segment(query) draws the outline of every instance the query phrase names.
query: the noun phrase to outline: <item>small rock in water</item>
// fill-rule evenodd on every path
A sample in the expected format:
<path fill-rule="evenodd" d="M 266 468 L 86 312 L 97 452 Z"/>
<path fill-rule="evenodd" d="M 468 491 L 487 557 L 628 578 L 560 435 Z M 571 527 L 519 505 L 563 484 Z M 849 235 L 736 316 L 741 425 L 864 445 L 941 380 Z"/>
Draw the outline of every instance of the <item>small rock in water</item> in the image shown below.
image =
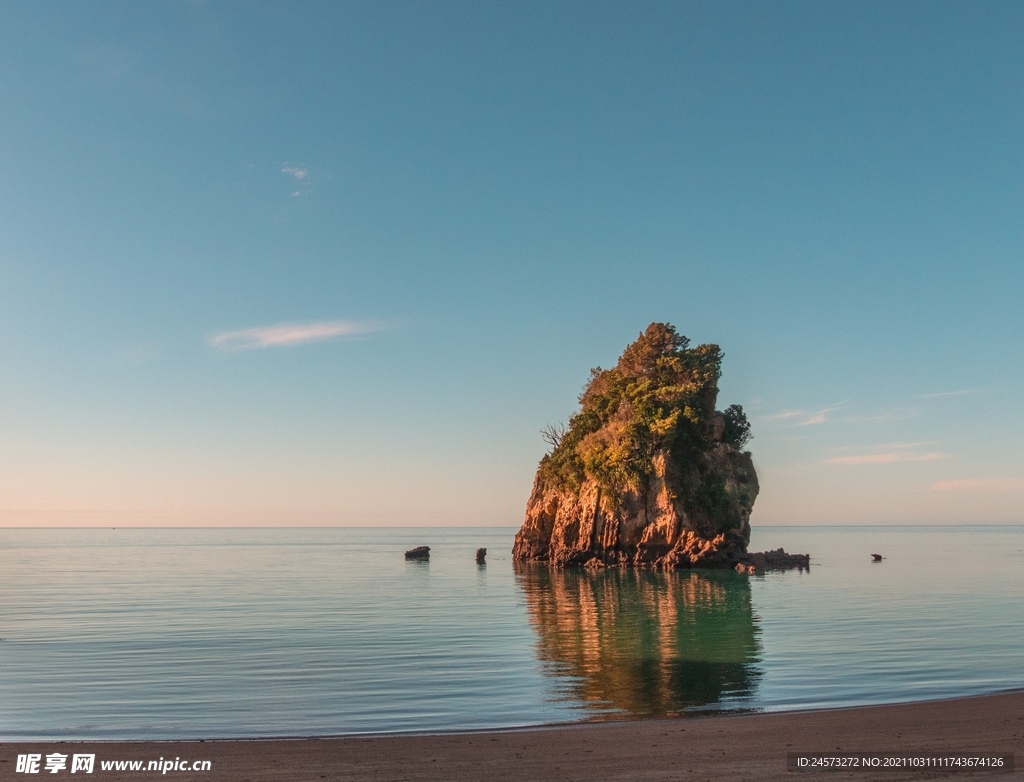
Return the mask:
<path fill-rule="evenodd" d="M 782 547 L 776 550 L 748 554 L 735 566 L 738 572 L 750 575 L 768 570 L 809 569 L 809 555 L 803 554 L 787 554 Z"/>
<path fill-rule="evenodd" d="M 486 564 L 485 561 L 487 550 L 486 548 L 480 548 L 476 550 L 476 555 L 475 559 L 477 564 Z"/>
<path fill-rule="evenodd" d="M 430 546 L 419 546 L 405 552 L 405 558 L 408 560 L 429 560 Z"/>
<path fill-rule="evenodd" d="M 880 554 L 872 554 L 872 561 L 875 562 L 880 562 L 883 560 L 883 556 Z"/>

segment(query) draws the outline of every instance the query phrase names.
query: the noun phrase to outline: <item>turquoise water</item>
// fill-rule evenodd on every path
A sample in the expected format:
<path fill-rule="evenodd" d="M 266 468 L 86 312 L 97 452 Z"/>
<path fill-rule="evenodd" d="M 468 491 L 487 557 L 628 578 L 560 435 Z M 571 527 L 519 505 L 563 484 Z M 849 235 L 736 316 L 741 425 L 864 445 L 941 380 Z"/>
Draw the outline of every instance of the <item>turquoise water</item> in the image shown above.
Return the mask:
<path fill-rule="evenodd" d="M 1024 687 L 1024 527 L 776 528 L 755 528 L 752 548 L 779 547 L 812 554 L 812 570 L 749 578 L 729 572 L 561 572 L 538 566 L 514 567 L 509 555 L 514 529 L 0 530 L 0 739 L 165 738 L 300 735 L 472 729 L 734 709 L 779 710 L 927 699 Z M 421 543 L 433 547 L 430 563 L 405 562 L 401 552 Z M 472 554 L 482 545 L 488 548 L 487 566 L 477 567 Z M 877 551 L 887 558 L 875 565 L 869 555 Z"/>

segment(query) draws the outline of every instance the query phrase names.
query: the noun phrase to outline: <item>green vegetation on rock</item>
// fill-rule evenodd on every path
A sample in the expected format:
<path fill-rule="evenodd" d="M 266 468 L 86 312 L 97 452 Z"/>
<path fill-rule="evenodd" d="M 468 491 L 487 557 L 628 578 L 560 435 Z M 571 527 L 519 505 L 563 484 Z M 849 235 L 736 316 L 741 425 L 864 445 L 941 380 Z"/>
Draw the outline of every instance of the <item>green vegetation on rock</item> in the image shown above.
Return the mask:
<path fill-rule="evenodd" d="M 690 341 L 668 323 L 653 323 L 623 353 L 615 367 L 608 369 L 595 368 L 579 400 L 581 407 L 564 428 L 549 427 L 543 434 L 553 448 L 540 462 L 540 475 L 549 486 L 576 491 L 588 477 L 614 494 L 624 489 L 643 490 L 652 473 L 652 458 L 660 451 L 672 452 L 686 464 L 685 454 L 705 451 L 715 442 L 717 383 L 721 373 L 722 352 L 717 345 L 707 344 L 689 348 Z M 718 439 L 738 449 L 750 440 L 750 427 L 741 407 L 735 404 L 719 415 Z M 702 484 L 702 493 L 717 494 L 713 481 Z M 708 509 L 721 506 L 717 496 L 706 497 Z M 680 474 L 676 491 L 685 491 L 686 476 Z"/>

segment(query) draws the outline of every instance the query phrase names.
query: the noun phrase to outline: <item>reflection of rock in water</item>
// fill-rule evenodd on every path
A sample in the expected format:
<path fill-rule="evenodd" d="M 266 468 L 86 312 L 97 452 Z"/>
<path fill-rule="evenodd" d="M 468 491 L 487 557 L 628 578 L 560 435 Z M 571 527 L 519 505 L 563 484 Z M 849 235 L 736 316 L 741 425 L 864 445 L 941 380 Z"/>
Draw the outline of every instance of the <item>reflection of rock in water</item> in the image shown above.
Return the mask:
<path fill-rule="evenodd" d="M 612 708 L 636 715 L 656 716 L 751 695 L 759 678 L 757 633 L 752 611 L 749 581 L 730 572 L 655 572 L 643 570 L 613 569 L 596 571 L 555 569 L 545 565 L 517 564 L 516 579 L 526 598 L 530 620 L 538 636 L 538 655 L 553 673 L 573 677 L 566 686 L 572 695 L 600 710 Z"/>

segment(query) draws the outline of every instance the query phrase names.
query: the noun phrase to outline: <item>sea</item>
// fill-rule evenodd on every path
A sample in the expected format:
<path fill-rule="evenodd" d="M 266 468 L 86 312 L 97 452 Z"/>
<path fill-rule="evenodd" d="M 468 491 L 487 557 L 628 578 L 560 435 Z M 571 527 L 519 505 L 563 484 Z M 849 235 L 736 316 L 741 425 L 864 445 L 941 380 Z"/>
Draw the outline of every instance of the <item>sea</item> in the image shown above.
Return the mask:
<path fill-rule="evenodd" d="M 227 738 L 461 731 L 597 720 L 630 719 L 742 711 L 783 711 L 935 699 L 1024 688 L 1024 526 L 803 527 L 755 526 L 750 550 L 778 548 L 811 555 L 810 569 L 746 576 L 730 571 L 559 570 L 511 561 L 514 528 L 0 529 L 0 740 Z M 402 552 L 420 544 L 431 546 L 429 562 L 406 561 Z M 475 563 L 476 549 L 487 548 L 486 564 Z"/>

